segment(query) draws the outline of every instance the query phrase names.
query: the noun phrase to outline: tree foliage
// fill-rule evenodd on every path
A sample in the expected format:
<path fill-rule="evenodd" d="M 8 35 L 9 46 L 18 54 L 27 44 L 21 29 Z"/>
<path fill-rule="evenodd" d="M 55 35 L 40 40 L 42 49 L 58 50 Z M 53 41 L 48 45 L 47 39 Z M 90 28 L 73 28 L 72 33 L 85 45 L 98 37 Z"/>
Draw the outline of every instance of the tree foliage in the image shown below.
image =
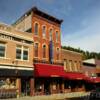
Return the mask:
<path fill-rule="evenodd" d="M 74 51 L 80 53 L 84 54 L 83 55 L 83 59 L 88 59 L 93 58 L 100 59 L 100 51 L 99 53 L 95 52 L 91 52 L 82 50 L 79 48 L 75 48 L 68 46 L 62 46 L 62 48 L 67 50 Z"/>

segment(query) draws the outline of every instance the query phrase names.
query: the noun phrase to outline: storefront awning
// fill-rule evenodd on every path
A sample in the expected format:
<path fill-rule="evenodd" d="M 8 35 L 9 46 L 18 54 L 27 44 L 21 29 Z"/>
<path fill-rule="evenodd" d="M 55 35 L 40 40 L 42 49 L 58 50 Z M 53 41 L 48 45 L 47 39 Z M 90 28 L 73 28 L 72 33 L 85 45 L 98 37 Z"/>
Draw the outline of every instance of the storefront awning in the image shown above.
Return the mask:
<path fill-rule="evenodd" d="M 86 77 L 85 80 L 90 83 L 100 83 L 100 77 Z"/>
<path fill-rule="evenodd" d="M 35 69 L 34 67 L 35 71 L 35 77 L 59 77 L 63 76 L 63 71 L 64 73 L 63 68 L 63 66 L 54 65 L 48 64 L 42 64 L 38 63 L 40 64 L 34 64 Z"/>
<path fill-rule="evenodd" d="M 48 64 L 44 64 L 40 63 L 42 64 L 39 63 L 38 64 L 34 64 L 35 69 L 34 67 L 35 71 L 34 69 L 35 73 L 35 77 L 61 77 L 66 79 L 75 80 L 80 80 L 84 79 L 84 75 L 82 73 L 76 72 L 67 72 L 65 71 L 63 66 Z"/>
<path fill-rule="evenodd" d="M 33 70 L 21 70 L 17 69 L 19 70 L 13 69 L 2 69 L 4 68 L 0 69 L 0 77 L 33 77 Z"/>
<path fill-rule="evenodd" d="M 67 78 L 71 80 L 83 80 L 85 77 L 85 75 L 81 73 L 77 72 L 68 72 L 64 75 L 65 77 L 66 78 Z"/>

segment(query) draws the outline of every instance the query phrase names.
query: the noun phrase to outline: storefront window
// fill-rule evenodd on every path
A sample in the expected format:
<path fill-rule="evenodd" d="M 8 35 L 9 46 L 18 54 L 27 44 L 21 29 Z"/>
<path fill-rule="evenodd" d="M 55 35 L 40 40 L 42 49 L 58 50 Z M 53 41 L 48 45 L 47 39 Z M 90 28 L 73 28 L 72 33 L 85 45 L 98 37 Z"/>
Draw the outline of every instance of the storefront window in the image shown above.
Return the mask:
<path fill-rule="evenodd" d="M 15 79 L 6 78 L 4 79 L 0 79 L 0 89 L 16 89 L 16 83 Z"/>

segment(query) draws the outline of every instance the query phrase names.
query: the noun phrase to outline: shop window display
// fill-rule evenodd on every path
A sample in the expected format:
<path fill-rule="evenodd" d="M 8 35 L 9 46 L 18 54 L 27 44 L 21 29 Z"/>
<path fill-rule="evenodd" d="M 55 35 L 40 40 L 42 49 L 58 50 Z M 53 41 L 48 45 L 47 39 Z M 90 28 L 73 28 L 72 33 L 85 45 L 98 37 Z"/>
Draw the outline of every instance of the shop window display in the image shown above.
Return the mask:
<path fill-rule="evenodd" d="M 1 79 L 0 82 L 0 89 L 15 89 L 16 87 L 15 79 L 11 79 L 7 78 L 5 79 Z"/>

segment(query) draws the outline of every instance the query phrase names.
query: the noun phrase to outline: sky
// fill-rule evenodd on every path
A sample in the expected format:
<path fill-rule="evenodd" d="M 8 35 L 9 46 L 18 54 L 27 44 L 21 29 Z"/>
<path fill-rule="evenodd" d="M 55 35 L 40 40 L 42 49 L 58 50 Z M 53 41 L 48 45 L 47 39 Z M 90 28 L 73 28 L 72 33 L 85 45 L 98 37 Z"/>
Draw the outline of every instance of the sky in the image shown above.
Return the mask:
<path fill-rule="evenodd" d="M 61 26 L 61 37 L 62 45 L 75 47 L 76 48 L 80 48 L 86 51 L 87 50 L 91 52 L 100 52 L 100 15 L 100 0 L 0 0 L 0 22 L 2 22 L 7 24 L 11 24 L 14 22 L 22 15 L 27 11 L 34 6 L 36 6 L 41 10 L 45 12 L 58 18 L 58 19 L 62 19 L 64 20 Z"/>

